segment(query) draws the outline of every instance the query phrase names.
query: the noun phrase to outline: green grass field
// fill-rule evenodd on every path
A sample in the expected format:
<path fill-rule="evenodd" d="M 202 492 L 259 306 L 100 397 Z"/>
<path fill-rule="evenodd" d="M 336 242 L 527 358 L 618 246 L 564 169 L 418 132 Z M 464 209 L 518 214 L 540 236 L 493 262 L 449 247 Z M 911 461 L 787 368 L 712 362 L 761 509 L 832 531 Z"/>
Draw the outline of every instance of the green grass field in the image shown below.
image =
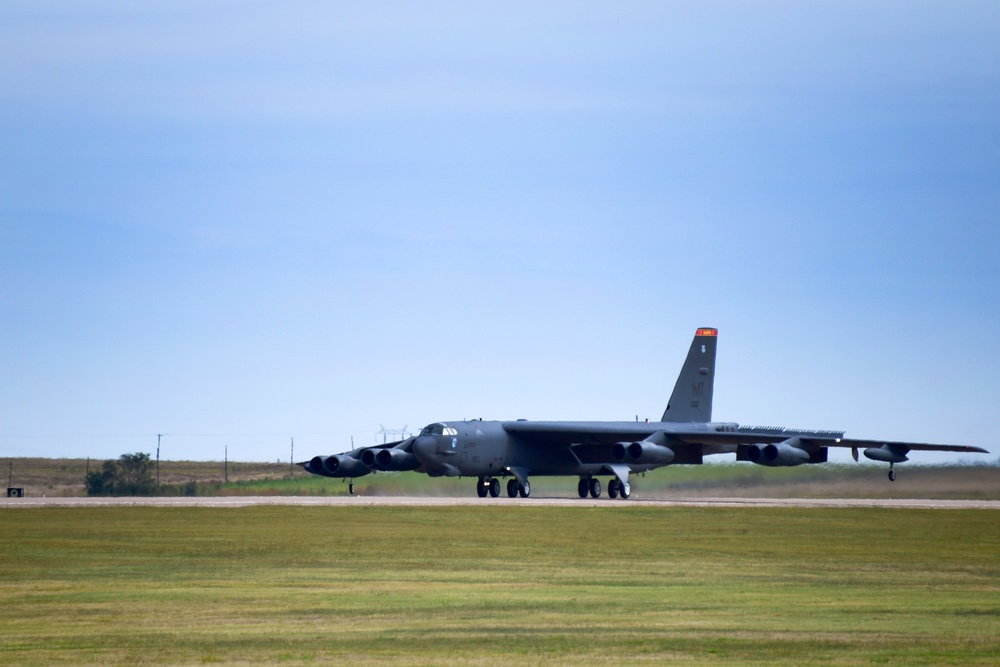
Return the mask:
<path fill-rule="evenodd" d="M 698 466 L 671 466 L 643 476 L 632 476 L 633 493 L 639 498 L 708 497 L 901 498 L 956 499 L 1000 499 L 1000 466 L 985 460 L 982 465 L 942 466 L 900 465 L 896 483 L 886 481 L 886 465 L 830 464 L 784 468 L 766 468 L 748 463 L 720 463 Z M 228 462 L 228 483 L 223 483 L 227 472 L 222 462 L 163 461 L 160 467 L 165 495 L 293 495 L 348 495 L 347 484 L 340 480 L 318 477 L 285 463 Z M 100 469 L 103 460 L 22 458 L 2 460 L 11 464 L 13 486 L 25 487 L 26 496 L 84 496 L 84 481 L 87 469 Z M 416 473 L 380 473 L 357 479 L 358 492 L 364 495 L 402 496 L 406 495 L 474 496 L 474 479 L 432 478 Z M 533 494 L 576 497 L 577 477 L 556 478 L 532 477 Z"/>
<path fill-rule="evenodd" d="M 977 510 L 642 508 L 610 503 L 607 507 L 543 508 L 500 506 L 437 508 L 375 507 L 325 508 L 277 506 L 236 509 L 184 508 L 7 508 L 0 510 L 3 555 L 0 560 L 0 665 L 67 664 L 487 664 L 868 665 L 996 665 L 1000 654 L 1000 532 L 995 511 Z"/>

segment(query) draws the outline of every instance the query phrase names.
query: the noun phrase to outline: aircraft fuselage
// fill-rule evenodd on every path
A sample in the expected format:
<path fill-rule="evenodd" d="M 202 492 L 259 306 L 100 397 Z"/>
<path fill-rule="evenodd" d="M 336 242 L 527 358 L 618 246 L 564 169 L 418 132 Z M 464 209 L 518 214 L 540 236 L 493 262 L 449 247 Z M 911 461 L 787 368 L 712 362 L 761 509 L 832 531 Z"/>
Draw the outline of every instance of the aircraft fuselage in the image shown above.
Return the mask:
<path fill-rule="evenodd" d="M 667 445 L 672 445 L 676 463 L 701 463 L 701 455 L 695 461 L 687 454 L 684 443 L 670 441 L 670 433 L 678 429 L 678 424 L 663 422 L 604 422 L 605 433 L 590 436 L 590 442 L 581 441 L 576 431 L 592 430 L 593 424 L 585 422 L 477 421 L 440 422 L 427 426 L 412 442 L 412 451 L 421 464 L 420 470 L 434 476 L 507 476 L 516 468 L 530 470 L 531 475 L 593 475 L 605 472 L 609 463 L 617 460 L 613 453 L 615 445 L 641 442 L 654 433 L 664 433 Z M 736 452 L 736 446 L 729 437 L 712 444 L 712 434 L 731 433 L 737 426 L 731 423 L 684 424 L 683 433 L 690 434 L 693 429 L 703 433 L 698 440 L 713 453 Z M 550 441 L 566 434 L 563 446 L 542 447 L 517 435 L 518 430 L 544 433 L 551 432 Z M 642 472 L 659 466 L 652 463 L 645 465 L 632 461 L 629 466 L 633 472 Z"/>

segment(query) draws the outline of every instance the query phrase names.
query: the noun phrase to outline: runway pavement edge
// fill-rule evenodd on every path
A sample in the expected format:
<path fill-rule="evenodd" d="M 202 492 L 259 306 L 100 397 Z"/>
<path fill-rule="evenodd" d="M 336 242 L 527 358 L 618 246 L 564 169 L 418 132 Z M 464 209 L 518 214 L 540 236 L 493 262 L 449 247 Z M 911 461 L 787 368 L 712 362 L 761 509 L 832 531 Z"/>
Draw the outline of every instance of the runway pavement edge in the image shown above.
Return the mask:
<path fill-rule="evenodd" d="M 455 497 L 416 497 L 366 496 L 358 495 L 326 497 L 302 496 L 154 497 L 52 497 L 0 498 L 0 509 L 52 507 L 186 507 L 235 508 L 255 506 L 309 506 L 332 507 L 370 506 L 433 507 L 472 506 L 539 507 L 600 507 L 604 508 L 645 507 L 675 508 L 680 507 L 735 507 L 858 508 L 941 509 L 977 509 L 1000 510 L 1000 501 L 992 500 L 880 499 L 696 498 L 647 499 L 635 498 L 626 501 L 603 498 L 587 499 L 559 497 L 507 498 L 486 499 Z"/>

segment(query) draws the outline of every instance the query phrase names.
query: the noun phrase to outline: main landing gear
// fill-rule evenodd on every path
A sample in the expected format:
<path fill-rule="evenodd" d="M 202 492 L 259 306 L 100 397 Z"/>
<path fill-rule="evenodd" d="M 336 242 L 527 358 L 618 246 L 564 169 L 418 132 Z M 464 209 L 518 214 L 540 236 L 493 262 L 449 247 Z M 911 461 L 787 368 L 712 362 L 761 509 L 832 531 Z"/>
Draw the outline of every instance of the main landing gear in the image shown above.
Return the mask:
<path fill-rule="evenodd" d="M 507 493 L 508 497 L 513 498 L 517 497 L 519 494 L 521 498 L 526 498 L 530 496 L 530 482 L 526 483 L 522 485 L 517 479 L 510 479 L 507 484 Z"/>
<path fill-rule="evenodd" d="M 581 478 L 578 485 L 578 493 L 581 498 L 585 498 L 589 495 L 593 498 L 598 498 L 601 494 L 602 487 L 600 481 L 595 478 Z"/>
<path fill-rule="evenodd" d="M 581 478 L 578 485 L 578 493 L 581 499 L 589 496 L 595 499 L 600 497 L 602 489 L 600 481 L 595 478 Z M 631 494 L 631 488 L 628 482 L 623 484 L 616 478 L 612 478 L 608 484 L 608 496 L 612 499 L 620 497 L 627 500 Z"/>
<path fill-rule="evenodd" d="M 477 495 L 481 498 L 485 498 L 487 494 L 491 497 L 495 498 L 500 496 L 501 490 L 500 480 L 496 478 L 480 477 L 477 483 Z M 530 483 L 521 484 L 517 479 L 510 479 L 507 484 L 507 493 L 508 497 L 513 498 L 519 496 L 525 498 L 530 497 Z"/>
<path fill-rule="evenodd" d="M 622 483 L 616 478 L 613 478 L 609 483 L 608 495 L 612 500 L 619 496 L 624 500 L 629 498 L 631 493 L 630 485 L 628 482 Z"/>

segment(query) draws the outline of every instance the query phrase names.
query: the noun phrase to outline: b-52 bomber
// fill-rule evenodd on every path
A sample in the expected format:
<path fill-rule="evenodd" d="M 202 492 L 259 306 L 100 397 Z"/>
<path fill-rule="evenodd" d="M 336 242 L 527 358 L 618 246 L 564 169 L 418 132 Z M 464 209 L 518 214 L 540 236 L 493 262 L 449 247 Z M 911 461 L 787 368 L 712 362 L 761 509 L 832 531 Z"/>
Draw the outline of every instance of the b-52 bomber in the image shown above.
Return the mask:
<path fill-rule="evenodd" d="M 501 421 L 468 420 L 436 422 L 424 427 L 418 435 L 396 442 L 361 448 L 331 456 L 317 456 L 299 465 L 312 474 L 351 480 L 350 493 L 354 493 L 354 479 L 376 471 L 417 471 L 433 477 L 474 477 L 479 497 L 501 495 L 501 478 L 507 479 L 507 496 L 527 498 L 531 492 L 531 476 L 579 476 L 578 496 L 597 498 L 602 494 L 601 475 L 611 476 L 607 486 L 608 497 L 627 499 L 631 494 L 630 475 L 650 471 L 665 465 L 700 465 L 706 455 L 735 454 L 737 461 L 749 461 L 762 466 L 781 467 L 827 462 L 830 447 L 850 448 L 857 462 L 859 449 L 869 459 L 889 464 L 889 481 L 895 481 L 894 464 L 907 461 L 909 451 L 988 452 L 980 447 L 849 439 L 840 431 L 741 426 L 733 422 L 712 422 L 712 403 L 718 330 L 713 328 L 698 328 L 665 410 L 659 422 Z"/>

